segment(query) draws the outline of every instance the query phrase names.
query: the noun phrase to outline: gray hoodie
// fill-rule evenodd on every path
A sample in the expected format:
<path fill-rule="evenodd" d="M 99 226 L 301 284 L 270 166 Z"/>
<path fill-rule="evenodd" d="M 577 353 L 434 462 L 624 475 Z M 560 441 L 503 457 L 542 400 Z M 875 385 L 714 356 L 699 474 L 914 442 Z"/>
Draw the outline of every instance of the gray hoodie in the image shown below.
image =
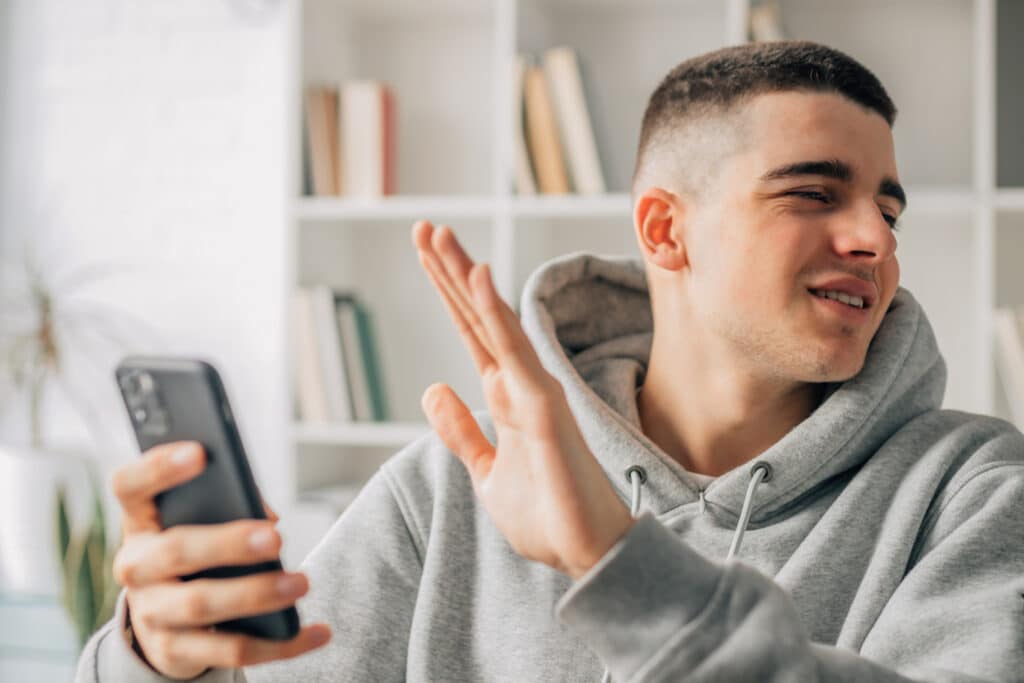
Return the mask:
<path fill-rule="evenodd" d="M 643 265 L 639 260 L 577 253 L 554 259 L 535 271 L 524 288 L 520 317 L 545 366 L 562 383 L 582 433 L 625 503 L 632 504 L 639 522 L 579 581 L 517 556 L 477 502 L 463 466 L 434 433 L 410 443 L 383 465 L 302 565 L 312 587 L 298 609 L 304 621 L 328 621 L 335 634 L 330 644 L 298 658 L 232 671 L 214 670 L 196 681 L 601 681 L 607 667 L 613 681 L 1024 681 L 1024 435 L 1002 419 L 941 409 L 947 372 L 925 313 L 909 291 L 899 288 L 857 377 L 829 387 L 824 401 L 812 414 L 754 460 L 717 478 L 705 490 L 641 432 L 634 391 L 644 378 L 652 337 L 652 319 Z M 91 638 L 80 658 L 77 681 L 164 681 L 129 649 L 120 629 L 126 617 L 123 594 L 114 619 Z M 494 427 L 485 411 L 473 413 L 493 443 Z"/>

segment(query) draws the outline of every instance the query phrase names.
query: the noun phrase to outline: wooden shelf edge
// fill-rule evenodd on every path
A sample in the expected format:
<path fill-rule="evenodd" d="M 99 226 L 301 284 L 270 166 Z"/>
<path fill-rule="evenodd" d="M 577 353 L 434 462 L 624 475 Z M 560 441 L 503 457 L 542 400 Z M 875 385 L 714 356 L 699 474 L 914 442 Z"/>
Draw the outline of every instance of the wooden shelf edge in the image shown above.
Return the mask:
<path fill-rule="evenodd" d="M 428 423 L 389 422 L 323 423 L 295 422 L 292 429 L 293 439 L 299 444 L 313 444 L 367 446 L 403 446 L 433 430 Z"/>
<path fill-rule="evenodd" d="M 995 190 L 995 205 L 996 209 L 1004 211 L 1024 211 L 1024 188 L 1004 188 Z"/>
<path fill-rule="evenodd" d="M 294 202 L 295 219 L 309 221 L 322 221 L 351 219 L 374 220 L 431 218 L 435 216 L 462 218 L 492 218 L 496 213 L 498 204 L 496 199 L 488 196 L 432 196 L 401 195 L 376 199 L 363 199 L 302 196 Z"/>

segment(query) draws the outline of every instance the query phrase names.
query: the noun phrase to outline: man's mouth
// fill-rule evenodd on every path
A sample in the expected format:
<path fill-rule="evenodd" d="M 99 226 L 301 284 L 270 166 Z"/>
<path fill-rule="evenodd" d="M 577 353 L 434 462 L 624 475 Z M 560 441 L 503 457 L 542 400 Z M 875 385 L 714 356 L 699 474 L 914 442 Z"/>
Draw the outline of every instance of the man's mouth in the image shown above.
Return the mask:
<path fill-rule="evenodd" d="M 862 310 L 866 308 L 864 300 L 858 296 L 852 296 L 845 293 L 834 290 L 821 290 L 809 289 L 808 291 L 813 295 L 820 298 L 832 300 L 854 308 Z"/>

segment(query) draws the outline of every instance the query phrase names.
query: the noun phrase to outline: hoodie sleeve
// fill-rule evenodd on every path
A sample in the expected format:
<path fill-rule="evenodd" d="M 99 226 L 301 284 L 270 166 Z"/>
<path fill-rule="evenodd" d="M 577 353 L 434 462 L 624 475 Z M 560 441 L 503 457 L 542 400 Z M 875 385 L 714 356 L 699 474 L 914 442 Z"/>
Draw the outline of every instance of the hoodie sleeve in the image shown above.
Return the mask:
<path fill-rule="evenodd" d="M 282 683 L 296 681 L 331 680 L 404 681 L 407 645 L 422 566 L 418 540 L 409 529 L 392 487 L 386 464 L 370 480 L 300 567 L 309 577 L 310 591 L 297 603 L 301 624 L 326 621 L 334 633 L 327 645 L 300 656 L 236 670 L 215 669 L 189 681 L 193 683 Z M 122 593 L 115 616 L 89 640 L 79 659 L 75 683 L 165 683 L 175 680 L 156 673 L 131 649 L 123 633 L 128 610 Z"/>
<path fill-rule="evenodd" d="M 989 464 L 972 474 L 924 526 L 916 560 L 866 637 L 859 652 L 810 641 L 788 593 L 768 577 L 738 560 L 722 564 L 708 560 L 647 512 L 605 556 L 570 588 L 556 606 L 559 618 L 578 633 L 607 665 L 615 682 L 664 681 L 796 681 L 951 682 L 1019 680 L 1024 661 L 1024 464 L 1018 461 Z"/>

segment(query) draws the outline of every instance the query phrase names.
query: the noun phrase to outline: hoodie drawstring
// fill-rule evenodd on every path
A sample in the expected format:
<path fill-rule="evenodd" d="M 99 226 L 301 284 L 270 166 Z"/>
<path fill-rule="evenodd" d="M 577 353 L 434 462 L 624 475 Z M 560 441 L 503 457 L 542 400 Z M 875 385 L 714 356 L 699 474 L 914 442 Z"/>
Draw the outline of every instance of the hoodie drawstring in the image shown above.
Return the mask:
<path fill-rule="evenodd" d="M 641 486 L 647 481 L 647 474 L 645 469 L 638 465 L 633 465 L 626 470 L 625 474 L 626 478 L 630 483 L 632 488 L 631 497 L 630 513 L 633 518 L 638 517 L 641 498 Z M 610 671 L 606 668 L 600 683 L 610 683 L 611 679 Z"/>
<path fill-rule="evenodd" d="M 641 497 L 641 486 L 646 483 L 647 477 L 646 471 L 642 466 L 634 465 L 626 470 L 625 474 L 627 479 L 632 485 L 631 509 L 630 507 L 631 516 L 635 518 L 638 516 Z"/>
<path fill-rule="evenodd" d="M 771 465 L 766 462 L 758 462 L 751 468 L 751 480 L 748 486 L 741 512 L 730 548 L 727 555 L 726 561 L 730 560 L 738 553 L 743 536 L 750 519 L 753 499 L 757 486 L 762 482 L 766 482 L 772 479 L 773 473 Z M 626 478 L 632 485 L 631 508 L 631 517 L 638 517 L 641 495 L 641 486 L 647 481 L 647 475 L 644 467 L 634 465 L 626 470 Z M 606 668 L 600 683 L 611 683 L 610 671 Z M 701 499 L 702 509 L 704 504 L 703 489 L 701 489 Z"/>
<path fill-rule="evenodd" d="M 754 492 L 759 484 L 763 481 L 769 481 L 772 477 L 772 468 L 767 462 L 759 462 L 754 465 L 751 471 L 751 480 L 747 489 L 739 520 L 736 528 L 732 543 L 727 555 L 726 561 L 731 560 L 739 550 L 740 545 L 751 514 L 752 503 Z"/>

